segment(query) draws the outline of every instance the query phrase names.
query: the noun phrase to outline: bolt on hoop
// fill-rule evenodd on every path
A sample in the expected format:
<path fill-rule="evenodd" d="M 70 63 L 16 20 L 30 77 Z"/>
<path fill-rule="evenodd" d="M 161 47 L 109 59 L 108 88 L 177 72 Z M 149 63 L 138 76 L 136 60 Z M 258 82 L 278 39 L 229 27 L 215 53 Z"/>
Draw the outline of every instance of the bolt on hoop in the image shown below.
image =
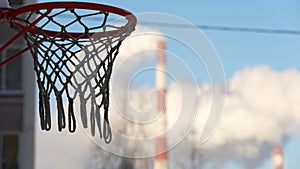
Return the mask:
<path fill-rule="evenodd" d="M 0 48 L 0 52 L 6 48 L 19 38 L 24 37 L 27 43 L 27 47 L 4 61 L 0 63 L 0 67 L 28 50 L 32 53 L 37 82 L 39 98 L 39 111 L 41 127 L 42 130 L 51 130 L 51 103 L 56 105 L 58 128 L 59 131 L 66 127 L 66 113 L 68 117 L 68 127 L 70 132 L 74 132 L 76 128 L 75 112 L 80 115 L 83 128 L 90 126 L 92 135 L 94 136 L 96 125 L 98 129 L 100 138 L 104 138 L 105 142 L 109 143 L 111 140 L 111 130 L 108 117 L 109 101 L 109 83 L 113 65 L 123 40 L 130 35 L 135 28 L 137 21 L 136 17 L 128 11 L 111 6 L 99 4 L 80 2 L 50 2 L 25 6 L 17 9 L 0 9 L 0 19 L 5 22 L 9 23 L 11 27 L 19 31 L 15 36 Z M 117 19 L 122 18 L 122 22 L 112 24 L 111 19 Z M 104 119 L 102 124 L 101 119 L 102 115 Z M 76 105 L 80 106 L 76 109 Z"/>

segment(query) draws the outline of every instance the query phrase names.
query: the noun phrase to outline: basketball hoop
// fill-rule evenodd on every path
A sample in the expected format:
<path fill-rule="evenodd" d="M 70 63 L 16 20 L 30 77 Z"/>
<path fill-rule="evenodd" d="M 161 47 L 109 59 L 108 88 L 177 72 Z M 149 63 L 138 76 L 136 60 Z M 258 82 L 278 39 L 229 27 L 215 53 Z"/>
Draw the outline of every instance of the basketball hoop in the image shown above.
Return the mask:
<path fill-rule="evenodd" d="M 24 49 L 0 63 L 0 67 L 12 60 L 28 50 L 32 53 L 39 92 L 39 109 L 41 128 L 43 130 L 51 130 L 51 103 L 55 102 L 57 108 L 58 118 L 58 130 L 61 131 L 66 127 L 66 110 L 68 113 L 68 127 L 70 132 L 76 131 L 76 124 L 74 104 L 74 100 L 79 100 L 80 104 L 80 113 L 82 124 L 84 128 L 91 127 L 91 132 L 94 137 L 96 123 L 98 128 L 100 137 L 104 137 L 105 142 L 109 143 L 111 139 L 111 131 L 108 118 L 109 98 L 109 82 L 112 71 L 112 67 L 122 41 L 134 31 L 137 21 L 135 16 L 128 11 L 111 6 L 99 4 L 80 2 L 51 2 L 25 6 L 17 9 L 0 9 L 0 20 L 5 21 L 20 32 L 0 48 L 0 52 L 6 48 L 19 38 L 24 37 L 27 43 L 28 47 Z M 122 22 L 116 24 L 112 24 L 110 19 L 123 18 Z M 100 118 L 102 112 L 105 120 L 102 125 Z M 64 106 L 65 101 L 68 106 Z"/>

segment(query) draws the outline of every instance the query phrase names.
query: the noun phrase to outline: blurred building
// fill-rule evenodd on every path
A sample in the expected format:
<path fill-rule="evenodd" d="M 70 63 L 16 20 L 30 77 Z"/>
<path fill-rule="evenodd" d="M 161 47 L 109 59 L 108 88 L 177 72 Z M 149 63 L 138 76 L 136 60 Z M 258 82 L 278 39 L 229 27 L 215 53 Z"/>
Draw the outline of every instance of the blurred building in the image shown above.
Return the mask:
<path fill-rule="evenodd" d="M 0 169 L 34 169 L 34 134 L 35 110 L 34 105 L 35 101 L 35 80 L 31 58 L 29 52 L 28 52 L 0 68 Z M 24 40 L 21 37 L 20 39 L 0 53 L 0 59 L 3 60 L 8 57 L 24 48 L 26 45 Z M 0 47 L 11 38 L 16 32 L 10 28 L 7 23 L 0 23 Z M 10 4 L 14 8 L 35 2 L 35 0 L 10 0 Z"/>

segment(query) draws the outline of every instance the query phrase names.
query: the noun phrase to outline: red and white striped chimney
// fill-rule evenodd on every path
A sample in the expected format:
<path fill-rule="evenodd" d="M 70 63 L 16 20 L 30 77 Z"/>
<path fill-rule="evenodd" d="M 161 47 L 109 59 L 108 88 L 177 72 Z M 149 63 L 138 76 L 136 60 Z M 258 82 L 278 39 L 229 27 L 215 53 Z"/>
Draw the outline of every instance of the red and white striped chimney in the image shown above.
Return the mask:
<path fill-rule="evenodd" d="M 280 146 L 276 146 L 273 151 L 273 155 L 274 169 L 283 169 L 283 151 L 281 147 Z"/>
<path fill-rule="evenodd" d="M 157 109 L 158 113 L 163 113 L 160 117 L 158 122 L 157 129 L 159 133 L 165 132 L 167 123 L 166 116 L 166 102 L 165 98 L 166 92 L 166 59 L 165 55 L 166 41 L 162 40 L 158 42 L 157 62 L 156 73 L 156 78 L 157 100 Z M 155 157 L 154 165 L 154 169 L 166 169 L 168 168 L 167 159 L 168 159 L 167 152 L 167 142 L 166 137 L 162 136 L 160 136 L 156 138 L 156 151 L 157 155 Z"/>

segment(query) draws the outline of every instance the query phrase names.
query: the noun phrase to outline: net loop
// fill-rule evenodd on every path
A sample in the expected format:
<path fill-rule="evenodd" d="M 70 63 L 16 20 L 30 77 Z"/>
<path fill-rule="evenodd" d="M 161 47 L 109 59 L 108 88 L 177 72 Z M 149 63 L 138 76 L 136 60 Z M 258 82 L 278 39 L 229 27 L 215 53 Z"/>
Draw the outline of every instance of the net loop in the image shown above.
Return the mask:
<path fill-rule="evenodd" d="M 39 109 L 41 125 L 41 129 L 44 130 L 49 131 L 51 128 L 51 123 L 50 106 L 50 99 L 48 95 L 44 92 L 39 91 Z"/>
<path fill-rule="evenodd" d="M 39 92 L 39 109 L 41 128 L 43 130 L 51 130 L 51 114 L 54 110 L 49 106 L 55 104 L 56 107 L 58 130 L 61 131 L 65 128 L 67 122 L 70 133 L 76 131 L 76 114 L 80 117 L 83 128 L 90 128 L 91 135 L 95 136 L 97 127 L 99 137 L 104 139 L 107 144 L 112 140 L 112 134 L 108 116 L 109 112 L 109 84 L 113 65 L 123 40 L 134 30 L 135 24 L 125 14 L 126 23 L 122 25 L 118 26 L 109 22 L 108 17 L 115 15 L 116 9 L 112 8 L 114 12 L 96 9 L 92 5 L 89 8 L 61 7 L 62 3 L 51 3 L 57 5 L 54 9 L 50 8 L 31 10 L 34 6 L 28 7 L 28 11 L 21 13 L 26 15 L 26 18 L 16 15 L 13 19 L 12 26 L 24 32 L 24 37 L 32 53 Z M 74 29 L 79 31 L 69 32 Z M 70 6 L 75 4 L 69 3 Z M 79 108 L 75 108 L 78 104 Z M 22 30 L 27 28 L 27 31 Z M 80 4 L 75 2 L 78 6 Z"/>
<path fill-rule="evenodd" d="M 59 92 L 55 92 L 56 96 L 57 109 L 58 117 L 58 127 L 59 131 L 62 131 L 63 128 L 65 128 L 65 113 L 63 107 L 63 103 L 62 94 Z"/>
<path fill-rule="evenodd" d="M 68 97 L 69 101 L 68 100 L 69 104 L 68 115 L 69 119 L 68 117 L 68 121 L 69 127 L 68 125 L 69 129 L 69 133 L 70 132 L 72 133 L 76 131 L 76 121 L 74 111 L 74 102 L 72 98 Z"/>

